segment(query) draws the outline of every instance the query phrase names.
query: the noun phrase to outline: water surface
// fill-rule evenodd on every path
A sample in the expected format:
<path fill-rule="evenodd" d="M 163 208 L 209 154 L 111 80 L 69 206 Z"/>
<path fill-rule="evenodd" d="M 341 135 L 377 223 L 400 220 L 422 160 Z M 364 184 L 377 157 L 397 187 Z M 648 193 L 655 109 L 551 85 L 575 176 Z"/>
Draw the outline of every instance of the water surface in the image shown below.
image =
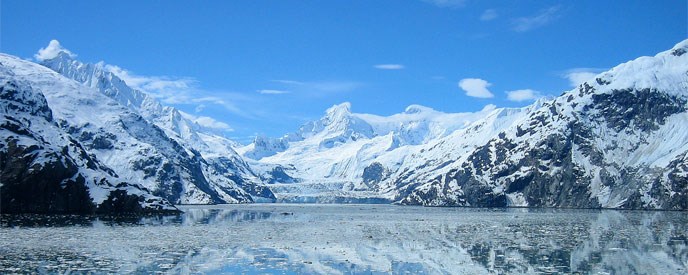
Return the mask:
<path fill-rule="evenodd" d="M 662 212 L 594 210 L 514 209 L 433 208 L 382 205 L 332 205 L 255 204 L 251 205 L 185 206 L 181 216 L 115 219 L 75 216 L 3 216 L 0 231 L 0 273 L 17 272 L 83 272 L 196 273 L 367 273 L 460 274 L 513 273 L 686 274 L 688 264 L 688 216 L 686 212 Z"/>

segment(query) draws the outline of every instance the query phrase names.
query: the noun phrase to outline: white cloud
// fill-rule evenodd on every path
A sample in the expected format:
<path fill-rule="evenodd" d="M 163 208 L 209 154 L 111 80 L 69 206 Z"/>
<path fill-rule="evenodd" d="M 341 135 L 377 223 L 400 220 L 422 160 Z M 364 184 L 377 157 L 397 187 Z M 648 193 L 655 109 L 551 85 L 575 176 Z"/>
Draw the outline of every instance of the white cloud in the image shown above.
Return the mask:
<path fill-rule="evenodd" d="M 218 121 L 212 118 L 205 116 L 200 116 L 195 120 L 193 121 L 203 127 L 208 128 L 226 131 L 233 131 L 233 129 L 227 124 L 223 122 Z"/>
<path fill-rule="evenodd" d="M 566 77 L 569 81 L 571 86 L 575 87 L 584 82 L 589 80 L 593 78 L 596 74 L 591 72 L 573 72 L 568 74 L 567 73 Z"/>
<path fill-rule="evenodd" d="M 520 90 L 508 91 L 506 92 L 508 100 L 518 102 L 525 101 L 534 100 L 541 97 L 541 92 L 530 89 L 522 89 Z"/>
<path fill-rule="evenodd" d="M 180 112 L 182 116 L 188 119 L 202 127 L 213 130 L 219 130 L 223 131 L 228 132 L 234 131 L 234 129 L 226 123 L 217 120 L 210 117 L 204 116 L 195 116 L 184 112 Z"/>
<path fill-rule="evenodd" d="M 446 8 L 459 8 L 464 6 L 466 1 L 467 0 L 423 0 L 423 1 L 434 5 L 439 7 Z"/>
<path fill-rule="evenodd" d="M 401 64 L 377 64 L 379 65 L 374 65 L 374 68 L 384 70 L 400 70 L 405 68 L 405 66 Z"/>
<path fill-rule="evenodd" d="M 219 105 L 223 107 L 227 110 L 231 112 L 248 118 L 253 117 L 248 114 L 241 109 L 235 104 L 226 100 L 222 97 L 217 96 L 213 96 L 195 97 L 185 96 L 183 98 L 184 102 L 179 102 L 176 104 L 193 103 L 209 103 Z M 231 93 L 224 93 L 223 95 L 226 97 L 230 97 L 236 94 Z"/>
<path fill-rule="evenodd" d="M 193 78 L 174 78 L 163 76 L 142 76 L 136 75 L 131 72 L 117 66 L 109 65 L 104 65 L 105 70 L 109 71 L 124 81 L 131 87 L 156 95 L 168 90 L 187 90 L 192 88 L 197 83 Z"/>
<path fill-rule="evenodd" d="M 517 18 L 513 20 L 513 30 L 517 32 L 524 32 L 547 25 L 549 23 L 559 17 L 560 6 L 554 6 L 546 9 L 542 10 L 537 14 L 533 16 Z"/>
<path fill-rule="evenodd" d="M 272 80 L 270 81 L 283 84 L 294 85 L 305 85 L 306 83 L 300 81 L 290 80 Z"/>
<path fill-rule="evenodd" d="M 482 112 L 488 112 L 496 109 L 498 107 L 494 104 L 489 104 L 485 105 L 481 111 Z"/>
<path fill-rule="evenodd" d="M 482 79 L 476 78 L 466 78 L 459 81 L 458 86 L 465 91 L 468 96 L 479 98 L 491 98 L 495 96 L 487 88 L 492 85 L 492 84 Z"/>
<path fill-rule="evenodd" d="M 212 92 L 199 89 L 196 80 L 192 78 L 176 78 L 164 76 L 145 76 L 137 75 L 129 71 L 113 65 L 103 65 L 105 70 L 110 71 L 124 81 L 130 87 L 146 92 L 165 104 L 172 105 L 197 105 L 197 109 L 202 110 L 206 108 L 206 104 L 213 104 L 218 105 L 231 112 L 240 116 L 253 119 L 253 115 L 237 106 L 234 102 L 241 100 L 247 101 L 246 96 L 237 93 L 225 92 Z"/>
<path fill-rule="evenodd" d="M 273 95 L 280 94 L 287 94 L 291 92 L 283 90 L 282 90 L 264 89 L 262 90 L 258 90 L 257 92 L 261 94 L 269 94 Z"/>
<path fill-rule="evenodd" d="M 495 19 L 499 16 L 498 15 L 495 9 L 488 9 L 484 11 L 480 17 L 480 20 L 483 21 L 490 21 Z"/>
<path fill-rule="evenodd" d="M 44 48 L 39 49 L 39 50 L 34 56 L 35 60 L 42 61 L 54 58 L 61 52 L 65 52 L 67 54 L 71 57 L 76 57 L 76 55 L 71 52 L 60 45 L 59 41 L 55 40 L 50 40 L 49 45 Z"/>
<path fill-rule="evenodd" d="M 566 71 L 561 77 L 568 79 L 571 86 L 575 87 L 581 84 L 594 78 L 598 74 L 606 70 L 602 68 L 575 68 Z"/>

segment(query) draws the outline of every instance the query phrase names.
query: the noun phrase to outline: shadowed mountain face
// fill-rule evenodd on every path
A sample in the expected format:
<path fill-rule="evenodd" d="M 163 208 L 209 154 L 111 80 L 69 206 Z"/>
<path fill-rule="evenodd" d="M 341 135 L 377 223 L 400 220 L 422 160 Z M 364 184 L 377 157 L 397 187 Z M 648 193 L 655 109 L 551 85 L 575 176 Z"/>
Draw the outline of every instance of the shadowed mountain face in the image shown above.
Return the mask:
<path fill-rule="evenodd" d="M 274 200 L 272 193 L 264 187 L 243 160 L 230 146 L 233 142 L 204 132 L 174 109 L 162 106 L 146 94 L 130 88 L 122 81 L 99 65 L 82 64 L 65 54 L 58 54 L 56 58 L 45 61 L 65 71 L 61 72 L 83 82 L 71 80 L 43 66 L 7 55 L 0 55 L 2 86 L 2 141 L 0 149 L 3 212 L 77 213 L 108 212 L 138 212 L 174 210 L 168 203 L 233 203 Z"/>
<path fill-rule="evenodd" d="M 64 119 L 64 125 L 69 128 L 71 133 L 83 137 L 90 148 L 97 148 L 94 153 L 102 156 L 115 171 L 133 181 L 138 181 L 158 195 L 166 198 L 175 203 L 241 203 L 258 201 L 273 201 L 274 197 L 269 189 L 265 188 L 243 159 L 232 148 L 233 142 L 204 130 L 201 126 L 186 118 L 184 114 L 173 108 L 162 105 L 150 95 L 130 87 L 102 64 L 85 64 L 73 59 L 68 53 L 60 52 L 55 58 L 42 61 L 43 65 L 107 97 L 110 102 L 116 102 L 126 112 L 132 114 L 126 119 L 120 119 L 118 127 L 100 130 L 104 134 L 100 135 L 83 125 L 75 124 L 69 119 Z M 131 139 L 132 146 L 126 147 L 116 146 L 118 137 L 110 133 L 123 130 L 127 133 L 126 138 Z M 126 159 L 111 156 L 116 152 L 127 155 Z"/>
<path fill-rule="evenodd" d="M 35 90 L 30 84 L 20 80 L 12 71 L 14 62 L 25 62 L 1 55 L 0 68 L 0 114 L 2 121 L 0 128 L 0 206 L 2 213 L 77 213 L 82 214 L 107 213 L 179 212 L 165 200 L 152 195 L 149 191 L 139 185 L 122 182 L 112 170 L 86 151 L 83 145 L 58 126 L 43 94 Z"/>

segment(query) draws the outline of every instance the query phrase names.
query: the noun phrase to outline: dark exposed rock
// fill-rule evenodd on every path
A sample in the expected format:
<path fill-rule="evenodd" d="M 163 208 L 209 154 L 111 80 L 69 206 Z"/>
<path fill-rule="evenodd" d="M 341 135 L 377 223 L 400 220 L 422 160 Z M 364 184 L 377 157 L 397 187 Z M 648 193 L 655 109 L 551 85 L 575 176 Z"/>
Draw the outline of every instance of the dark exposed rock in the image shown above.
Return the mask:
<path fill-rule="evenodd" d="M 158 205 L 154 204 L 146 208 L 142 207 L 143 204 L 150 204 L 154 202 L 149 200 L 147 201 L 145 197 L 131 194 L 123 190 L 113 190 L 109 195 L 107 199 L 99 205 L 95 211 L 98 214 L 111 214 L 115 213 L 118 215 L 132 215 L 130 214 L 138 215 L 147 213 L 168 214 L 176 214 L 181 212 L 177 210 L 166 209 Z"/>
<path fill-rule="evenodd" d="M 595 80 L 597 84 L 602 85 L 607 85 L 611 83 L 610 81 L 602 78 L 596 78 Z"/>
<path fill-rule="evenodd" d="M 15 112 L 23 112 L 35 116 L 41 117 L 49 121 L 52 121 L 52 112 L 48 106 L 46 99 L 42 95 L 35 93 L 27 93 L 23 91 L 20 91 L 19 85 L 16 81 L 10 80 L 5 80 L 4 83 L 0 83 L 0 100 L 4 101 L 2 107 Z"/>
<path fill-rule="evenodd" d="M 298 182 L 298 180 L 290 176 L 285 170 L 282 166 L 275 166 L 269 173 L 269 177 L 267 180 L 269 184 L 280 183 L 294 183 Z"/>
<path fill-rule="evenodd" d="M 173 212 L 177 210 L 165 202 L 140 189 L 140 197 L 150 201 L 147 205 L 127 203 L 108 207 L 94 203 L 90 192 L 106 193 L 114 188 L 108 178 L 117 178 L 116 174 L 88 153 L 79 142 L 61 130 L 53 120 L 52 113 L 43 95 L 35 91 L 28 85 L 1 79 L 7 76 L 6 71 L 0 76 L 0 108 L 3 112 L 3 119 L 0 125 L 0 213 L 9 213 L 92 214 L 96 213 L 111 214 L 123 212 Z M 136 187 L 127 183 L 120 183 L 120 194 L 110 193 L 111 198 L 123 198 L 134 195 L 128 194 L 126 190 Z"/>
<path fill-rule="evenodd" d="M 2 184 L 0 188 L 1 206 L 2 213 L 72 213 L 85 214 L 93 212 L 95 208 L 89 196 L 83 176 L 77 175 L 78 169 L 75 163 L 68 158 L 62 158 L 55 152 L 45 152 L 43 148 L 36 146 L 26 147 L 18 145 L 16 139 L 5 140 L 7 146 L 6 150 L 0 151 L 0 180 Z M 49 160 L 41 164 L 32 164 L 38 158 Z"/>
<path fill-rule="evenodd" d="M 670 53 L 675 56 L 680 56 L 686 53 L 686 49 L 684 48 L 676 48 L 678 49 L 675 49 Z"/>
<path fill-rule="evenodd" d="M 367 185 L 369 189 L 374 190 L 378 188 L 378 184 L 387 176 L 388 172 L 386 168 L 382 164 L 378 162 L 374 162 L 365 168 L 364 169 L 362 176 L 363 183 Z"/>
<path fill-rule="evenodd" d="M 474 149 L 464 162 L 455 164 L 457 168 L 425 185 L 415 185 L 407 191 L 401 190 L 397 199 L 401 204 L 450 205 L 482 207 L 502 207 L 510 204 L 511 196 L 518 196 L 530 207 L 600 208 L 605 207 L 633 209 L 666 209 L 683 210 L 688 209 L 688 161 L 684 154 L 670 163 L 667 170 L 643 167 L 624 167 L 605 161 L 605 150 L 618 150 L 620 143 L 612 136 L 599 137 L 599 127 L 607 127 L 625 135 L 638 135 L 643 142 L 643 137 L 665 124 L 669 116 L 686 111 L 686 99 L 652 89 L 627 89 L 611 90 L 607 93 L 600 93 L 591 85 L 585 83 L 580 85 L 576 94 L 564 95 L 564 102 L 571 104 L 581 102 L 578 98 L 590 95 L 591 100 L 576 113 L 562 116 L 557 103 L 547 103 L 522 123 L 513 128 L 515 137 L 522 140 L 517 142 L 504 133 L 497 134 L 495 138 Z M 598 167 L 597 176 L 588 174 L 580 162 L 581 157 L 592 166 Z M 609 140 L 605 148 L 598 147 L 600 138 Z M 598 80 L 598 85 L 607 85 L 606 81 Z M 578 161 L 574 161 L 574 153 L 580 154 Z M 629 150 L 634 150 L 641 144 L 637 144 Z"/>
<path fill-rule="evenodd" d="M 651 89 L 644 89 L 638 90 L 626 89 L 624 90 L 614 90 L 610 93 L 596 94 L 592 95 L 593 101 L 591 107 L 600 112 L 600 116 L 608 123 L 610 127 L 618 131 L 622 131 L 628 127 L 632 127 L 646 132 L 653 130 L 657 130 L 659 125 L 664 124 L 667 117 L 674 114 L 686 111 L 686 100 Z"/>

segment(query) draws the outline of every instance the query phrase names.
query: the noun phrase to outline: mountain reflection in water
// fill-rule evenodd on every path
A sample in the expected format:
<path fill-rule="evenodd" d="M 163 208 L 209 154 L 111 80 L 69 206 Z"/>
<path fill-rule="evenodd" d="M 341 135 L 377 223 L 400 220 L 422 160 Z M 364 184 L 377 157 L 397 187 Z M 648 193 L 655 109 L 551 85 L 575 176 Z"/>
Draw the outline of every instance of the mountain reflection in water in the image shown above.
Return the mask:
<path fill-rule="evenodd" d="M 17 272 L 93 272 L 252 273 L 473 273 L 554 273 L 685 274 L 688 263 L 688 214 L 684 212 L 615 211 L 609 210 L 503 209 L 443 208 L 406 207 L 386 205 L 314 205 L 257 204 L 253 205 L 184 206 L 185 213 L 179 216 L 132 218 L 114 218 L 70 216 L 3 215 L 0 230 L 0 273 Z"/>

